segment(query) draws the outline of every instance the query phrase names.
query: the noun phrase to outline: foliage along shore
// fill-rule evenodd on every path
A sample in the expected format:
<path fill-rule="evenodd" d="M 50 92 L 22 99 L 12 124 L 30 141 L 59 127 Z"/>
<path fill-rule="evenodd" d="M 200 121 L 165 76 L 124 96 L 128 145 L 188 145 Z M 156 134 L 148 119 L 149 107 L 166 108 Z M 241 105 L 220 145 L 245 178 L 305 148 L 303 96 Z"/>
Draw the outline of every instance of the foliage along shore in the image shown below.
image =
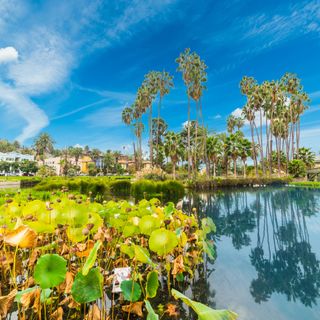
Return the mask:
<path fill-rule="evenodd" d="M 50 202 L 22 198 L 17 194 L 0 207 L 0 317 L 7 317 L 15 304 L 19 319 L 114 319 L 120 317 L 128 319 L 147 319 L 152 320 L 178 318 L 183 319 L 190 318 L 190 314 L 182 306 L 182 302 L 194 310 L 199 319 L 233 320 L 237 318 L 236 314 L 227 310 L 214 310 L 183 295 L 180 291 L 186 291 L 197 273 L 197 267 L 204 263 L 205 254 L 209 259 L 215 259 L 215 250 L 211 239 L 216 227 L 210 218 L 199 219 L 196 213 L 188 215 L 176 209 L 172 202 L 162 208 L 158 199 L 142 200 L 136 206 L 126 201 L 97 203 L 81 197 L 65 193 L 62 197 L 57 197 Z M 121 293 L 113 293 L 114 269 L 123 267 L 131 267 L 129 277 L 120 284 Z M 160 304 L 156 299 L 161 295 Z"/>
<path fill-rule="evenodd" d="M 316 181 L 292 181 L 294 182 L 290 182 L 289 185 L 295 187 L 301 187 L 316 188 L 320 188 L 320 182 Z"/>
<path fill-rule="evenodd" d="M 286 185 L 293 179 L 289 177 L 278 178 L 270 177 L 253 177 L 251 178 L 217 178 L 213 179 L 199 180 L 189 181 L 187 187 L 194 191 L 206 191 L 215 190 L 221 188 L 229 188 L 248 187 L 252 187 L 273 186 Z"/>

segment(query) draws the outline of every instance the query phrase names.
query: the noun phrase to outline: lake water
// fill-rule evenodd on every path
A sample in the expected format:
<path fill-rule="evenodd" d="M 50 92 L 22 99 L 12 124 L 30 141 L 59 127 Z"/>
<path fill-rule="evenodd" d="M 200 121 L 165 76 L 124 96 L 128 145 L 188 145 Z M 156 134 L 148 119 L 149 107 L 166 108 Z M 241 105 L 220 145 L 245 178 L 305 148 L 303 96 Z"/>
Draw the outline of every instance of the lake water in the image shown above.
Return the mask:
<path fill-rule="evenodd" d="M 320 319 L 320 190 L 303 189 L 285 187 L 281 188 L 271 188 L 223 191 L 214 193 L 193 195 L 188 196 L 184 205 L 185 209 L 197 208 L 200 216 L 208 216 L 213 218 L 217 227 L 217 232 L 213 239 L 216 245 L 217 258 L 214 263 L 207 262 L 205 271 L 194 284 L 190 296 L 217 309 L 228 308 L 239 314 L 239 320 L 311 320 Z"/>

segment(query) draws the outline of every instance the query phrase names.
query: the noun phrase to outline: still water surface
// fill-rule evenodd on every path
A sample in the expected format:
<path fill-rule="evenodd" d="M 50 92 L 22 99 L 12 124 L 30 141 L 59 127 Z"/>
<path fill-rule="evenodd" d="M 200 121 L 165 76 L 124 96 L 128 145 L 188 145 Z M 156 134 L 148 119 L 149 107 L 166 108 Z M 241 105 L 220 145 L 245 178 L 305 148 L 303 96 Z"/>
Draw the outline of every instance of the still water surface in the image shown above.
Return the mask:
<path fill-rule="evenodd" d="M 207 262 L 206 274 L 193 285 L 193 297 L 215 308 L 229 308 L 237 312 L 240 320 L 301 320 L 306 319 L 311 320 L 320 319 L 320 190 L 289 188 L 285 187 L 216 192 L 217 193 L 191 195 L 187 197 L 184 205 L 186 209 L 194 207 L 198 209 L 199 215 L 212 217 L 217 227 L 217 232 L 214 238 L 216 246 L 217 258 L 214 264 Z"/>

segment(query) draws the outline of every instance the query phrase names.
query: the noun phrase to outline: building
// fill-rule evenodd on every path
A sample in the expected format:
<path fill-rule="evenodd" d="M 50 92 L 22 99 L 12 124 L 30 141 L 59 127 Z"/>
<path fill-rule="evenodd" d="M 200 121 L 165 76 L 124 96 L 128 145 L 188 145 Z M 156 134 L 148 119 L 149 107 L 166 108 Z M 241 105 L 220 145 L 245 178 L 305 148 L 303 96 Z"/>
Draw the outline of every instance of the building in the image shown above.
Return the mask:
<path fill-rule="evenodd" d="M 16 152 L 12 152 L 4 153 L 0 152 L 0 162 L 4 162 L 9 163 L 16 164 L 24 160 L 33 161 L 34 161 L 34 157 L 33 155 L 23 154 Z M 19 166 L 12 165 L 9 166 L 4 170 L 0 171 L 0 175 L 5 175 L 9 174 L 20 175 L 23 173 L 17 167 Z"/>
<path fill-rule="evenodd" d="M 134 158 L 132 159 L 125 155 L 123 155 L 119 157 L 118 164 L 126 171 L 136 170 L 135 169 L 135 162 Z M 142 163 L 142 167 L 143 169 L 147 169 L 151 168 L 151 161 L 147 160 L 143 160 Z"/>
<path fill-rule="evenodd" d="M 77 166 L 76 165 L 80 167 L 80 172 L 84 174 L 88 174 L 89 170 L 89 165 L 90 163 L 94 163 L 90 157 L 85 155 L 78 160 L 78 162 L 77 163 L 74 157 L 72 157 L 68 158 L 68 162 L 72 163 L 70 164 L 75 166 Z M 62 165 L 61 165 L 64 158 L 65 157 L 54 157 L 46 158 L 44 161 L 44 164 L 54 169 L 56 175 L 61 175 L 62 173 Z M 43 163 L 42 161 L 39 161 L 39 165 L 42 165 Z"/>
<path fill-rule="evenodd" d="M 7 162 L 19 162 L 23 160 L 27 160 L 32 161 L 34 160 L 34 156 L 33 155 L 23 154 L 17 152 L 13 152 L 5 153 L 0 152 L 0 161 Z"/>

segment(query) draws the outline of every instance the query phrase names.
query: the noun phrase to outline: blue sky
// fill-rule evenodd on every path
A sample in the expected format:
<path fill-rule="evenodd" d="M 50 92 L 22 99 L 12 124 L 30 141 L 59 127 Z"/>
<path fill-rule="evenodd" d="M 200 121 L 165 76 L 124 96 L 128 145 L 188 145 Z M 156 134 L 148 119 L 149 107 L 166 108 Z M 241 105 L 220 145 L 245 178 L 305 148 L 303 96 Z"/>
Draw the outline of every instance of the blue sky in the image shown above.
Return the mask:
<path fill-rule="evenodd" d="M 0 0 L 0 138 L 18 139 L 27 145 L 31 144 L 38 133 L 45 131 L 51 134 L 59 147 L 78 144 L 107 149 L 119 149 L 131 145 L 132 137 L 129 129 L 121 123 L 121 109 L 133 102 L 137 88 L 149 70 L 166 70 L 173 74 L 175 87 L 165 99 L 161 114 L 172 130 L 179 130 L 187 117 L 187 101 L 181 75 L 176 72 L 175 58 L 187 47 L 197 52 L 208 65 L 208 90 L 204 93 L 203 104 L 205 121 L 209 128 L 218 132 L 225 130 L 226 117 L 235 110 L 242 107 L 245 100 L 239 92 L 239 82 L 243 75 L 254 76 L 258 81 L 276 79 L 286 72 L 297 73 L 312 100 L 310 108 L 302 118 L 302 143 L 319 152 L 320 117 L 320 0 L 302 1 L 220 1 L 202 0 L 194 1 L 160 0 L 104 1 L 90 0 L 46 1 Z"/>

